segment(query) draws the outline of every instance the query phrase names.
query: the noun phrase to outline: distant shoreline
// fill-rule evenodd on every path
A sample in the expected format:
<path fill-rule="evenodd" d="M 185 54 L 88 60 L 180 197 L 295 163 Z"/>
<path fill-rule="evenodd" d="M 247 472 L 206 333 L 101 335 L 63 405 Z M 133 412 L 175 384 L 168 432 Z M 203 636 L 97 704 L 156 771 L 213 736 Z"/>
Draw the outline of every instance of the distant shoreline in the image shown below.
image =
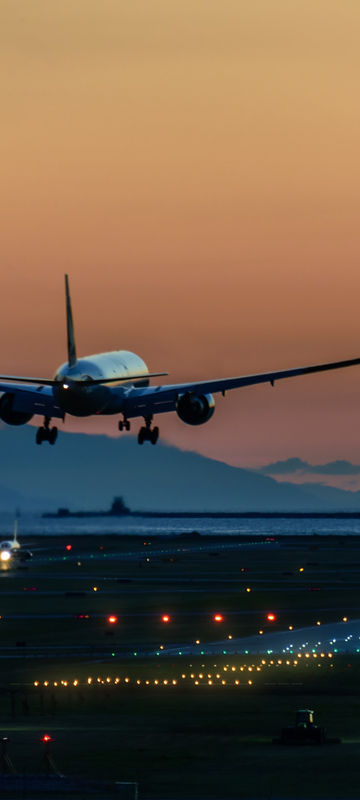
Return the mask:
<path fill-rule="evenodd" d="M 107 511 L 79 511 L 73 512 L 60 510 L 56 512 L 46 512 L 42 514 L 42 518 L 54 519 L 83 518 L 124 518 L 128 517 L 137 518 L 152 518 L 185 519 L 194 518 L 229 519 L 343 519 L 360 519 L 360 511 L 332 512 L 257 512 L 253 511 L 245 512 L 170 512 L 144 511 L 137 511 L 118 514 Z"/>

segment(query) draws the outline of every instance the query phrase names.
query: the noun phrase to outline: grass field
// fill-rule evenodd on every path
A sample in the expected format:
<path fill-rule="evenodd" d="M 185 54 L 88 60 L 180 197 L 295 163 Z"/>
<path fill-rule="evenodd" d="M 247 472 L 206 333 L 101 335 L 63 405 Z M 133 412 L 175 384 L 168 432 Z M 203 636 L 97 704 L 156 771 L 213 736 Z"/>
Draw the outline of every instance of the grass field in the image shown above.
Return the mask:
<path fill-rule="evenodd" d="M 355 798 L 360 796 L 357 759 L 360 742 L 360 656 L 329 653 L 258 656 L 201 656 L 201 644 L 211 641 L 324 622 L 360 618 L 360 540 L 355 537 L 287 537 L 277 543 L 226 550 L 226 539 L 197 542 L 155 539 L 148 543 L 123 537 L 56 539 L 56 549 L 39 549 L 25 569 L 3 570 L 0 575 L 0 671 L 2 735 L 11 738 L 10 755 L 19 773 L 36 771 L 41 760 L 40 736 L 47 731 L 54 738 L 53 753 L 61 772 L 67 774 L 138 781 L 140 798 Z M 271 743 L 282 727 L 292 723 L 297 708 L 312 708 L 330 736 L 341 736 L 341 745 L 286 748 Z M 199 641 L 199 655 L 186 658 L 165 655 L 168 644 L 191 644 Z M 269 610 L 277 614 L 275 623 L 265 619 Z M 224 618 L 219 624 L 213 620 L 217 612 Z M 162 614 L 170 615 L 170 622 L 162 622 Z M 150 649 L 160 655 L 144 657 Z M 115 624 L 108 621 L 109 614 L 117 617 Z M 49 545 L 39 539 L 39 548 Z"/>

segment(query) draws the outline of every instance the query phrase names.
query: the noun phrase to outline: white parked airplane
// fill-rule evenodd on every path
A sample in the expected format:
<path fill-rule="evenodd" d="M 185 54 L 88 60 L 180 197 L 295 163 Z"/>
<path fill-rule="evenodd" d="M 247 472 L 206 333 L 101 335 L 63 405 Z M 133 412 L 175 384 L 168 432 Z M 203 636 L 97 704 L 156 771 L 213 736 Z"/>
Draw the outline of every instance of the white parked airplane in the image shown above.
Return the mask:
<path fill-rule="evenodd" d="M 18 522 L 15 518 L 14 524 L 13 539 L 0 542 L 0 561 L 6 563 L 13 559 L 13 557 L 22 561 L 26 560 L 32 557 L 32 553 L 29 551 L 22 548 L 19 541 L 17 537 L 18 531 Z"/>
<path fill-rule="evenodd" d="M 44 419 L 43 425 L 37 429 L 36 440 L 37 444 L 47 441 L 53 445 L 57 437 L 57 427 L 50 427 L 51 418 L 64 419 L 66 414 L 81 417 L 96 415 L 123 415 L 118 425 L 120 430 L 130 430 L 130 418 L 143 417 L 145 422 L 138 435 L 139 445 L 147 440 L 155 445 L 160 430 L 152 425 L 154 414 L 175 411 L 182 421 L 190 425 L 199 425 L 208 421 L 214 413 L 215 405 L 213 394 L 220 393 L 224 396 L 227 390 L 262 383 L 269 383 L 273 386 L 276 381 L 285 378 L 348 367 L 360 364 L 360 358 L 251 375 L 161 386 L 149 386 L 149 379 L 168 374 L 161 372 L 150 373 L 145 363 L 139 356 L 127 351 L 116 351 L 92 355 L 84 358 L 77 359 L 68 278 L 65 274 L 68 361 L 57 369 L 53 379 L 2 375 L 0 379 L 0 419 L 9 425 L 20 425 L 29 422 L 34 415 L 42 415 Z"/>
<path fill-rule="evenodd" d="M 14 522 L 13 538 L 12 540 L 8 540 L 0 542 L 0 558 L 3 552 L 9 551 L 11 553 L 20 549 L 20 544 L 17 537 L 18 531 L 18 523 L 16 518 Z M 2 559 L 5 560 L 7 559 Z"/>

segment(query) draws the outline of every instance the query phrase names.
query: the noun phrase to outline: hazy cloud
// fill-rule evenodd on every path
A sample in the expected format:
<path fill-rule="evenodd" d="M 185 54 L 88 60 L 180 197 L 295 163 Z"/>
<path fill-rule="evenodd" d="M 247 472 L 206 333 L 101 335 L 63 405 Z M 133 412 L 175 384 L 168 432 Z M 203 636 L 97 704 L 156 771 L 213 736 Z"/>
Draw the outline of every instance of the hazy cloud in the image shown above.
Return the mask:
<path fill-rule="evenodd" d="M 360 465 L 353 464 L 345 460 L 337 460 L 323 464 L 313 465 L 296 457 L 280 461 L 274 462 L 259 468 L 257 471 L 269 475 L 277 475 L 292 474 L 298 472 L 315 474 L 320 475 L 333 475 L 337 476 L 360 475 Z"/>

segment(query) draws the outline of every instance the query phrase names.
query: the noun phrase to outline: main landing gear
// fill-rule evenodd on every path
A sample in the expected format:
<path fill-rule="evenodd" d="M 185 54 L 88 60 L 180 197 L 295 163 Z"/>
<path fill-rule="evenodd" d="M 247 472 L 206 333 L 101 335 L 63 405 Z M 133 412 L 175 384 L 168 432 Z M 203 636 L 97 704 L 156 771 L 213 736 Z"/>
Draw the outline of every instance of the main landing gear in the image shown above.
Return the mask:
<path fill-rule="evenodd" d="M 36 435 L 36 442 L 39 446 L 44 441 L 48 441 L 52 445 L 54 445 L 57 438 L 58 430 L 55 426 L 51 428 L 50 427 L 51 418 L 45 417 L 44 420 L 44 425 L 38 428 Z"/>
<path fill-rule="evenodd" d="M 124 417 L 124 419 L 119 421 L 118 426 L 119 431 L 122 432 L 123 430 L 130 431 L 130 421 Z"/>
<path fill-rule="evenodd" d="M 144 417 L 145 423 L 145 428 L 143 425 L 140 429 L 138 436 L 138 442 L 141 446 L 144 441 L 150 441 L 154 446 L 158 440 L 159 434 L 159 429 L 156 425 L 154 428 L 151 428 L 151 424 L 153 419 L 153 415 L 149 415 Z"/>

